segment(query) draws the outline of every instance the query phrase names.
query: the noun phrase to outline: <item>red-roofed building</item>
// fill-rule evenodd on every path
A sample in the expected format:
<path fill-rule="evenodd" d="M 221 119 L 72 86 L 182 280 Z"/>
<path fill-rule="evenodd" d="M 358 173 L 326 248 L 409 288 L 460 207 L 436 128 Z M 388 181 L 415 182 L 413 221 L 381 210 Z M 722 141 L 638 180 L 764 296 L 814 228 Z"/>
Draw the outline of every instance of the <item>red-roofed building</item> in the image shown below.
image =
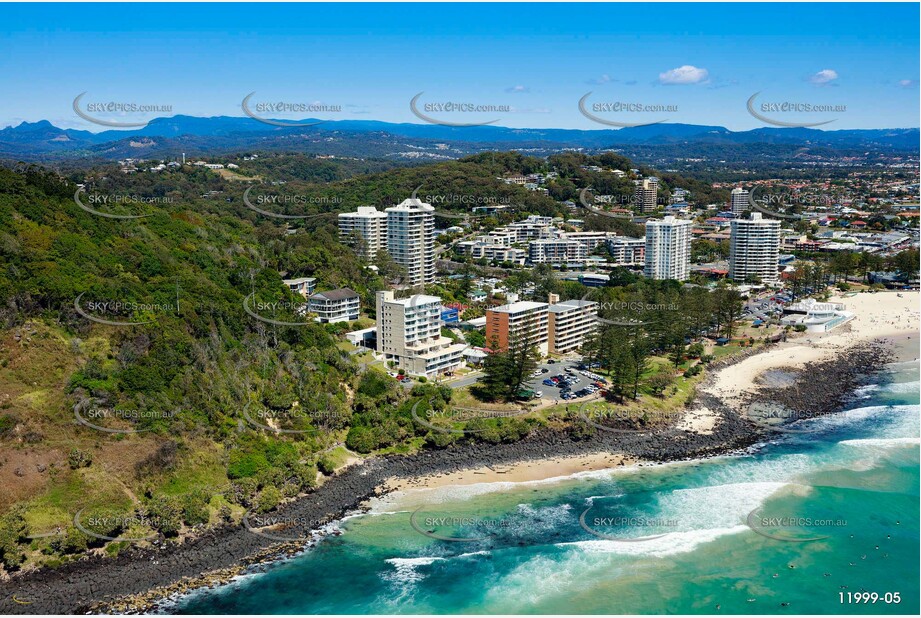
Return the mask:
<path fill-rule="evenodd" d="M 797 250 L 818 251 L 821 247 L 823 243 L 816 241 L 806 240 L 798 242 L 794 245 Z"/>
<path fill-rule="evenodd" d="M 861 229 L 866 228 L 867 224 L 865 221 L 860 220 L 856 220 L 851 222 L 850 223 L 850 227 L 858 229 Z"/>

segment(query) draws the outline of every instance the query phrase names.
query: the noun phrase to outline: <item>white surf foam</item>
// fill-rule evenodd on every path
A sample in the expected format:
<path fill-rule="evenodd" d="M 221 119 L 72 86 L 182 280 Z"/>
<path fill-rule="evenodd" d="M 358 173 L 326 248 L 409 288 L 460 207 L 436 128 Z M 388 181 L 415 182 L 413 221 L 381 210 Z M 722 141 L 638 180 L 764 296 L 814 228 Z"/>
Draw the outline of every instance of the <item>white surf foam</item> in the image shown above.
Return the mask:
<path fill-rule="evenodd" d="M 750 531 L 746 525 L 736 525 L 731 527 L 714 528 L 670 533 L 660 537 L 636 542 L 625 542 L 603 539 L 561 543 L 557 546 L 574 548 L 587 553 L 598 553 L 634 556 L 665 557 L 694 551 L 700 545 L 714 541 L 723 536 Z"/>
<path fill-rule="evenodd" d="M 898 438 L 873 438 L 846 440 L 839 443 L 841 445 L 857 447 L 880 447 L 884 448 L 913 445 L 921 444 L 921 439 L 910 437 L 902 437 Z"/>

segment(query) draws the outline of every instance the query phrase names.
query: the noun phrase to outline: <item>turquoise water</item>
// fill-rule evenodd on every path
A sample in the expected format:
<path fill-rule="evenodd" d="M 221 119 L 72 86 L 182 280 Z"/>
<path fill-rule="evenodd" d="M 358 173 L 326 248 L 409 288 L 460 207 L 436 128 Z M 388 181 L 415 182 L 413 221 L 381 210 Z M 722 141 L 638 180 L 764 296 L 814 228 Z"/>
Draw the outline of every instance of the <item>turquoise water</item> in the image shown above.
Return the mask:
<path fill-rule="evenodd" d="M 197 591 L 179 600 L 167 611 L 187 613 L 646 613 L 806 614 L 869 613 L 917 614 L 919 609 L 919 366 L 916 362 L 894 364 L 881 383 L 861 389 L 859 404 L 838 416 L 809 421 L 807 433 L 783 434 L 748 455 L 590 473 L 535 483 L 505 483 L 413 491 L 376 501 L 370 513 L 340 522 L 342 536 L 330 536 L 298 557 L 272 565 L 216 589 Z M 841 604 L 841 593 L 878 592 L 876 604 Z M 885 593 L 898 593 L 902 603 L 885 603 Z"/>

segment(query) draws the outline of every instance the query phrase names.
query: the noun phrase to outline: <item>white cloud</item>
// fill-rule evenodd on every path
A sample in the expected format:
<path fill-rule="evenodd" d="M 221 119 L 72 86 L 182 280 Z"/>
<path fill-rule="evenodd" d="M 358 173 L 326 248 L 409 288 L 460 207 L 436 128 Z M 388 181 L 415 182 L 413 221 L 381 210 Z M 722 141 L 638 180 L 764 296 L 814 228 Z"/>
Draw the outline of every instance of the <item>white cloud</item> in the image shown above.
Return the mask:
<path fill-rule="evenodd" d="M 692 84 L 703 83 L 707 81 L 709 77 L 708 71 L 706 69 L 695 67 L 691 65 L 685 65 L 659 74 L 659 82 L 664 85 Z"/>
<path fill-rule="evenodd" d="M 517 85 L 505 89 L 506 92 L 511 93 L 525 93 L 530 92 L 530 88 L 522 85 Z"/>
<path fill-rule="evenodd" d="M 838 74 L 835 70 L 829 69 L 824 69 L 810 76 L 809 81 L 816 85 L 826 85 L 838 79 Z"/>
<path fill-rule="evenodd" d="M 616 81 L 607 74 L 603 74 L 598 78 L 594 78 L 587 81 L 588 84 L 593 85 L 603 85 L 611 82 Z"/>
<path fill-rule="evenodd" d="M 918 80 L 906 79 L 898 81 L 898 85 L 903 88 L 915 88 L 918 84 Z"/>

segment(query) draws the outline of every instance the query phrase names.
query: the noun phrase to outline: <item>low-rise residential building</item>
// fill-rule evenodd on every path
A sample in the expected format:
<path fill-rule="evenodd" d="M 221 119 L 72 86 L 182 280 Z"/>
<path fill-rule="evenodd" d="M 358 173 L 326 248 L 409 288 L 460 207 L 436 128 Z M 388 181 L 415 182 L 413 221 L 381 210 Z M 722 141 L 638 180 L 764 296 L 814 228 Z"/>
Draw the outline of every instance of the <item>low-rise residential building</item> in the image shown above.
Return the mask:
<path fill-rule="evenodd" d="M 511 262 L 519 265 L 524 263 L 527 254 L 525 250 L 491 243 L 487 240 L 476 240 L 472 241 L 461 241 L 455 245 L 456 250 L 463 255 L 468 255 L 475 259 L 485 259 L 496 262 Z"/>
<path fill-rule="evenodd" d="M 529 240 L 550 237 L 554 231 L 553 224 L 553 218 L 535 215 L 531 215 L 524 220 L 515 222 L 507 225 L 504 229 L 514 232 L 516 236 L 516 242 L 524 242 Z"/>
<path fill-rule="evenodd" d="M 455 343 L 452 339 L 442 336 L 442 299 L 436 296 L 418 295 L 396 300 L 392 291 L 379 291 L 376 295 L 377 323 L 377 351 L 387 361 L 391 361 L 411 375 L 431 378 L 444 373 L 453 371 L 463 365 L 463 352 L 468 346 L 463 343 Z"/>
<path fill-rule="evenodd" d="M 585 245 L 576 240 L 560 239 L 543 239 L 531 241 L 528 246 L 528 260 L 534 264 L 563 264 L 584 261 L 588 254 Z"/>
<path fill-rule="evenodd" d="M 284 279 L 283 283 L 292 291 L 300 294 L 306 298 L 313 294 L 316 286 L 316 279 L 309 277 L 300 277 L 302 278 Z"/>
<path fill-rule="evenodd" d="M 347 288 L 343 288 L 312 294 L 308 300 L 308 312 L 316 314 L 318 322 L 325 323 L 333 323 L 358 320 L 360 312 L 360 298 L 357 292 Z"/>
<path fill-rule="evenodd" d="M 516 231 L 503 228 L 497 228 L 489 232 L 486 238 L 490 243 L 508 247 L 518 242 L 518 235 Z"/>
<path fill-rule="evenodd" d="M 560 237 L 566 240 L 574 240 L 584 245 L 589 252 L 602 245 L 617 236 L 616 232 L 593 231 L 585 231 L 581 232 L 564 232 L 560 234 Z"/>

